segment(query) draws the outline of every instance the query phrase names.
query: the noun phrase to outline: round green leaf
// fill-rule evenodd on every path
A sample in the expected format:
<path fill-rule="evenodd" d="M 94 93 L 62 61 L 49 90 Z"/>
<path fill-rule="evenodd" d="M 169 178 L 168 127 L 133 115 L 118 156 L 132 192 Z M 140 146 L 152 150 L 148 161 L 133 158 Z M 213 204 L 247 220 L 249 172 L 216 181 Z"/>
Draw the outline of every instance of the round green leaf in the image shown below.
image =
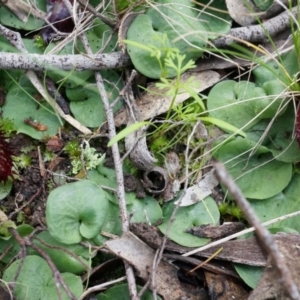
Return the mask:
<path fill-rule="evenodd" d="M 298 144 L 294 137 L 295 115 L 294 107 L 293 103 L 290 103 L 285 110 L 283 114 L 278 117 L 270 124 L 271 120 L 262 120 L 253 126 L 247 133 L 247 138 L 252 141 L 258 143 L 266 147 L 271 151 L 273 155 L 276 160 L 289 163 L 292 162 L 298 162 L 300 159 L 300 153 Z M 264 139 L 262 140 L 261 138 L 264 134 Z"/>
<path fill-rule="evenodd" d="M 116 189 L 117 186 L 116 173 L 115 169 L 104 167 L 106 166 L 100 165 L 95 169 L 93 169 L 88 172 L 89 179 L 94 182 L 101 185 Z"/>
<path fill-rule="evenodd" d="M 273 196 L 279 193 L 287 186 L 291 179 L 292 173 L 292 164 L 278 161 L 274 159 L 272 155 L 266 147 L 260 146 L 252 155 L 248 155 L 256 145 L 256 143 L 246 139 L 238 138 L 220 147 L 214 155 L 214 158 L 223 162 L 231 175 L 235 180 L 242 191 L 245 197 L 253 199 L 265 199 Z"/>
<path fill-rule="evenodd" d="M 42 243 L 37 239 L 34 240 L 34 242 L 37 246 L 45 251 L 50 257 L 60 272 L 67 272 L 75 274 L 81 274 L 86 271 L 87 271 L 89 264 L 88 262 L 89 252 L 88 248 L 78 244 L 74 244 L 70 245 L 64 244 L 57 241 L 51 236 L 49 232 L 43 231 L 36 236 L 43 242 L 49 245 L 49 247 Z M 65 249 L 73 254 L 73 256 L 63 250 Z M 50 246 L 59 247 L 63 249 L 51 248 Z M 36 252 L 32 253 L 36 255 L 40 254 Z M 81 264 L 80 260 L 83 262 Z"/>
<path fill-rule="evenodd" d="M 263 63 L 258 67 L 253 70 L 253 73 L 255 77 L 255 82 L 257 85 L 262 87 L 265 83 L 271 80 L 278 80 L 278 84 L 281 85 L 283 81 L 286 85 L 290 85 L 291 81 L 295 74 L 297 74 L 299 70 L 298 59 L 298 55 L 294 49 L 284 54 L 283 53 L 279 61 L 277 60 L 271 60 L 267 63 Z"/>
<path fill-rule="evenodd" d="M 287 162 L 298 162 L 300 159 L 300 152 L 298 144 L 293 135 L 294 131 L 295 121 L 295 112 L 293 103 L 290 104 L 284 113 L 275 120 L 271 128 L 267 134 L 266 139 L 264 145 L 269 148 L 275 158 L 280 161 Z"/>
<path fill-rule="evenodd" d="M 268 10 L 271 6 L 273 4 L 274 0 L 253 0 L 253 2 L 260 10 L 264 11 Z"/>
<path fill-rule="evenodd" d="M 97 300 L 129 300 L 131 299 L 129 293 L 128 285 L 126 284 L 121 284 L 110 288 L 106 291 L 103 293 L 97 295 Z M 141 298 L 141 300 L 152 300 L 153 298 L 152 291 L 151 293 L 148 289 L 143 294 Z M 137 290 L 140 291 L 142 287 L 138 286 L 137 285 Z M 162 300 L 161 297 L 157 296 L 157 300 Z"/>
<path fill-rule="evenodd" d="M 108 202 L 106 193 L 92 181 L 85 180 L 74 183 L 67 184 L 57 188 L 51 192 L 48 198 L 46 206 L 46 218 L 49 231 L 52 236 L 58 241 L 65 244 L 72 244 L 79 243 L 83 238 L 88 239 L 94 238 L 99 232 L 106 218 L 108 211 Z"/>
<path fill-rule="evenodd" d="M 218 224 L 220 215 L 218 208 L 215 202 L 211 197 L 207 197 L 202 201 L 196 204 L 190 206 L 184 207 L 179 207 L 174 219 L 168 232 L 168 237 L 172 240 L 181 245 L 189 247 L 198 247 L 206 244 L 211 240 L 204 238 L 200 238 L 186 232 L 186 230 L 191 228 L 195 226 L 206 224 L 211 224 L 215 225 Z M 164 222 L 158 227 L 162 233 L 166 234 L 166 230 L 175 206 L 172 201 L 164 204 L 163 208 L 163 212 Z"/>
<path fill-rule="evenodd" d="M 263 89 L 266 94 L 266 97 L 264 97 L 254 102 L 254 107 L 255 111 L 257 114 L 261 112 L 261 113 L 258 118 L 273 118 L 282 104 L 283 99 L 279 96 L 283 93 L 286 88 L 282 83 L 277 80 L 272 80 L 263 84 Z"/>
<path fill-rule="evenodd" d="M 211 90 L 208 96 L 207 106 L 211 117 L 215 117 L 235 126 L 240 129 L 245 130 L 251 127 L 259 121 L 259 117 L 257 117 L 257 109 L 254 109 L 258 102 L 262 101 L 266 95 L 263 89 L 256 87 L 253 83 L 244 81 L 238 82 L 227 80 L 216 84 Z"/>
<path fill-rule="evenodd" d="M 230 16 L 227 11 L 226 1 L 217 1 L 205 0 L 201 0 L 201 6 L 205 7 L 205 9 L 201 11 L 199 18 L 200 18 L 202 23 L 207 29 L 207 34 L 209 35 L 209 39 L 211 40 L 215 39 L 221 35 L 228 33 L 231 28 L 232 20 Z"/>
<path fill-rule="evenodd" d="M 79 122 L 88 127 L 99 127 L 105 119 L 105 112 L 98 92 L 83 88 L 75 88 L 73 91 L 67 90 L 67 95 L 70 101 L 70 108 L 75 117 Z"/>
<path fill-rule="evenodd" d="M 100 185 L 101 185 L 115 189 L 117 188 L 117 184 L 116 173 L 115 169 L 104 167 L 106 166 L 100 165 L 95 169 L 93 169 L 88 172 L 89 179 L 94 182 Z M 129 205 L 132 204 L 134 200 L 135 202 L 136 196 L 134 192 L 130 193 L 125 193 L 126 199 L 126 205 Z M 109 193 L 108 191 L 107 196 L 108 196 L 108 200 L 115 204 L 119 203 L 117 195 L 114 193 Z"/>
<path fill-rule="evenodd" d="M 164 39 L 163 33 L 155 31 L 152 26 L 152 22 L 150 17 L 146 15 L 138 15 L 135 19 L 131 24 L 127 32 L 127 39 L 134 42 L 136 44 L 130 43 L 127 44 L 127 51 L 135 68 L 144 75 L 151 78 L 159 78 L 163 76 L 163 71 L 161 68 L 160 61 L 164 66 L 164 60 L 167 56 L 166 50 L 162 50 L 165 48 L 173 48 L 169 40 L 170 39 Z M 151 55 L 151 49 L 161 49 L 161 58 L 157 59 L 155 56 Z M 169 69 L 168 70 L 168 77 L 172 77 L 176 74 Z M 141 45 L 148 47 L 150 47 L 149 50 L 141 47 Z"/>
<path fill-rule="evenodd" d="M 251 204 L 259 218 L 261 222 L 264 222 L 296 211 L 300 210 L 300 202 L 299 198 L 300 190 L 300 174 L 295 173 L 290 183 L 287 187 L 283 192 L 276 195 L 263 201 L 259 200 L 251 200 Z M 300 231 L 300 219 L 298 215 L 296 217 L 284 220 L 273 224 L 268 227 L 272 228 L 283 227 L 290 228 L 295 230 Z"/>
<path fill-rule="evenodd" d="M 107 232 L 109 232 L 116 235 L 121 235 L 122 233 L 122 227 L 120 217 L 120 213 L 119 206 L 110 201 L 109 202 L 109 208 L 105 222 L 102 227 L 102 231 Z"/>
<path fill-rule="evenodd" d="M 131 223 L 149 223 L 154 224 L 158 222 L 158 221 L 162 219 L 162 211 L 160 206 L 157 201 L 153 198 L 147 195 L 144 199 L 140 199 L 136 198 L 132 205 L 130 205 L 129 209 L 129 213 L 132 214 L 132 218 L 130 220 Z"/>
<path fill-rule="evenodd" d="M 118 40 L 117 33 L 112 30 L 109 26 L 103 23 L 100 19 L 96 19 L 93 23 L 90 29 L 85 33 L 88 40 L 93 53 L 98 53 L 101 49 L 101 53 L 108 53 L 116 50 Z M 106 45 L 105 49 L 102 48 Z"/>
<path fill-rule="evenodd" d="M 5 271 L 2 279 L 7 282 L 13 282 L 14 280 L 20 264 L 22 265 L 16 284 L 14 291 L 14 295 L 18 300 L 29 299 L 52 300 L 58 299 L 56 288 L 56 283 L 54 280 L 52 271 L 46 261 L 40 257 L 32 255 L 33 256 L 27 256 L 24 261 L 20 259 L 12 263 Z M 80 277 L 71 274 L 65 273 L 62 275 L 69 289 L 75 296 L 79 298 L 83 291 L 82 283 Z M 68 300 L 69 298 L 61 286 L 60 287 L 63 300 Z"/>
<path fill-rule="evenodd" d="M 66 284 L 69 288 L 72 293 L 75 297 L 77 300 L 82 295 L 83 291 L 83 287 L 82 282 L 80 277 L 70 273 L 61 273 L 62 277 Z M 45 299 L 46 300 L 50 299 L 52 300 L 57 299 L 57 294 L 56 287 L 57 283 L 52 277 L 48 284 L 48 288 L 46 289 L 44 294 L 45 294 L 41 300 Z M 63 293 L 62 298 L 64 300 L 64 299 L 68 300 L 70 299 L 63 290 L 62 295 Z"/>
<path fill-rule="evenodd" d="M 127 50 L 136 69 L 146 76 L 151 78 L 170 77 L 175 76 L 176 72 L 172 69 L 165 67 L 165 58 L 169 57 L 171 51 L 177 49 L 181 53 L 186 55 L 183 65 L 190 60 L 195 60 L 202 55 L 203 49 L 209 38 L 214 39 L 221 33 L 225 34 L 229 31 L 230 27 L 229 17 L 224 14 L 221 15 L 220 10 L 225 9 L 225 3 L 211 4 L 211 0 L 207 5 L 205 11 L 201 10 L 192 2 L 188 0 L 158 0 L 147 10 L 145 15 L 138 15 L 131 24 L 127 32 Z M 213 5 L 215 9 L 210 9 Z"/>
<path fill-rule="evenodd" d="M 19 88 L 14 88 L 8 92 L 6 97 L 6 101 L 3 107 L 3 118 L 9 119 L 13 122 L 19 133 L 24 133 L 36 139 L 42 139 L 48 136 L 56 135 L 58 128 L 62 125 L 51 107 L 45 102 L 41 104 L 34 100 L 33 96 L 37 94 L 36 90 L 28 88 L 23 89 Z M 27 124 L 23 123 L 25 119 L 30 119 L 42 125 L 46 125 L 48 129 L 45 131 L 40 131 Z"/>
<path fill-rule="evenodd" d="M 132 218 L 130 220 L 131 223 L 140 223 L 145 222 L 153 224 L 157 222 L 162 219 L 162 211 L 159 205 L 155 199 L 149 196 L 144 199 L 139 199 L 135 197 L 132 200 L 131 204 L 127 205 L 128 214 L 132 214 Z M 113 233 L 111 234 L 120 235 L 122 232 L 121 223 L 119 215 L 120 215 L 119 206 L 109 201 L 109 212 L 105 223 L 102 228 L 103 231 Z M 126 193 L 126 199 L 128 194 Z"/>
<path fill-rule="evenodd" d="M 244 282 L 253 289 L 256 288 L 257 285 L 261 277 L 263 272 L 263 268 L 262 267 L 258 267 L 241 264 L 234 264 L 235 269 Z"/>
<path fill-rule="evenodd" d="M 79 122 L 88 127 L 98 127 L 106 120 L 106 116 L 102 101 L 98 90 L 95 85 L 85 85 L 84 87 L 80 87 L 73 89 L 67 89 L 66 92 L 68 97 L 71 102 L 70 104 L 70 108 L 75 117 Z M 119 92 L 122 88 L 119 75 L 115 72 L 111 70 L 101 71 L 104 81 L 105 90 L 106 90 L 109 101 L 112 102 L 119 96 Z M 114 111 L 119 110 L 123 104 L 121 100 L 114 106 Z"/>

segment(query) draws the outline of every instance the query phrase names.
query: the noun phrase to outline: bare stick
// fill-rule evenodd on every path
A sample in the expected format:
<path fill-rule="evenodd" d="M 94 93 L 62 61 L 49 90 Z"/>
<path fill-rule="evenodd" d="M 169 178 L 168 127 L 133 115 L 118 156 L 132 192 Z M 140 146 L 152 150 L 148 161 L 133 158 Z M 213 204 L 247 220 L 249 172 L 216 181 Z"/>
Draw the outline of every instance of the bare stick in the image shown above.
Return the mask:
<path fill-rule="evenodd" d="M 112 28 L 116 28 L 118 24 L 118 22 L 114 20 L 112 20 L 101 14 L 96 11 L 94 7 L 85 0 L 79 0 L 79 3 L 83 6 L 87 8 L 87 10 L 88 10 L 97 17 L 104 23 Z"/>
<path fill-rule="evenodd" d="M 254 43 L 263 42 L 267 40 L 269 36 L 274 36 L 279 33 L 290 27 L 291 23 L 290 22 L 291 16 L 297 17 L 299 7 L 297 6 L 293 7 L 291 11 L 286 11 L 271 19 L 261 24 L 231 29 L 225 36 L 217 39 L 212 42 L 213 45 L 218 48 L 222 47 L 227 46 L 235 42 L 250 42 Z"/>
<path fill-rule="evenodd" d="M 42 191 L 42 187 L 40 187 L 36 192 L 29 200 L 25 202 L 19 207 L 12 212 L 10 214 L 8 217 L 10 219 L 12 219 L 13 216 L 19 212 L 24 208 L 27 206 L 39 196 Z"/>
<path fill-rule="evenodd" d="M 283 257 L 278 248 L 273 237 L 266 228 L 262 226 L 259 219 L 254 210 L 251 206 L 247 200 L 243 195 L 241 191 L 227 171 L 224 166 L 224 165 L 219 162 L 215 164 L 216 173 L 220 181 L 228 190 L 228 191 L 233 197 L 239 207 L 243 213 L 247 220 L 255 229 L 258 238 L 260 242 L 264 248 L 269 254 L 273 260 L 276 267 L 281 275 L 282 281 L 285 288 L 291 299 L 296 300 L 300 300 L 300 295 L 298 290 L 291 276 L 291 274 L 285 262 Z"/>
<path fill-rule="evenodd" d="M 121 277 L 115 280 L 112 280 L 108 282 L 93 286 L 88 289 L 82 294 L 78 300 L 82 300 L 85 299 L 86 296 L 91 293 L 105 289 L 107 286 L 112 285 L 116 283 L 124 281 L 126 279 L 125 275 L 124 277 Z"/>
<path fill-rule="evenodd" d="M 169 231 L 175 219 L 176 214 L 179 208 L 186 193 L 186 192 L 188 185 L 189 172 L 188 168 L 189 164 L 189 157 L 188 153 L 190 148 L 189 148 L 191 140 L 196 130 L 198 123 L 197 121 L 197 123 L 193 128 L 191 134 L 189 134 L 185 151 L 185 167 L 186 165 L 185 172 L 186 176 L 185 177 L 184 187 L 183 192 L 181 196 L 175 206 L 170 219 L 167 225 L 166 231 L 161 245 L 159 251 L 156 253 L 155 258 L 153 263 L 154 265 L 153 269 L 154 269 L 151 274 L 152 286 L 155 281 L 155 268 L 157 268 L 162 258 L 163 254 L 167 241 Z M 156 297 L 155 290 L 153 296 Z"/>
<path fill-rule="evenodd" d="M 124 179 L 122 165 L 118 145 L 116 142 L 112 147 L 112 153 L 115 167 L 117 183 L 117 194 L 119 202 L 120 213 L 122 222 L 122 229 L 123 233 L 128 232 L 129 230 L 129 220 L 126 206 L 126 202 L 124 184 Z M 96 83 L 104 108 L 106 114 L 109 134 L 109 139 L 113 138 L 116 134 L 113 111 L 110 105 L 108 97 L 101 74 L 99 72 L 95 72 Z M 132 267 L 126 262 L 124 262 L 130 295 L 131 299 L 137 297 L 137 291 L 135 281 L 134 273 Z M 93 54 L 88 41 L 84 33 L 79 36 L 88 55 L 92 55 Z M 72 13 L 72 8 L 68 0 L 63 0 L 64 3 L 69 10 L 70 14 Z"/>
<path fill-rule="evenodd" d="M 46 54 L 20 53 L 16 53 L 0 52 L 0 69 L 16 69 L 40 71 L 51 70 L 77 71 L 90 70 L 97 70 L 121 68 L 130 64 L 129 56 L 121 52 L 104 53 L 93 55 L 54 55 Z"/>
<path fill-rule="evenodd" d="M 220 245 L 226 242 L 246 234 L 255 231 L 255 227 L 251 227 L 234 234 L 233 234 L 229 236 L 208 244 L 204 246 L 200 247 L 185 253 L 181 255 L 183 256 L 190 256 L 202 251 L 209 249 L 215 246 Z M 263 223 L 260 225 L 264 226 L 268 226 L 270 225 L 284 220 L 290 218 L 300 215 L 300 211 L 298 211 L 290 214 L 279 217 Z"/>

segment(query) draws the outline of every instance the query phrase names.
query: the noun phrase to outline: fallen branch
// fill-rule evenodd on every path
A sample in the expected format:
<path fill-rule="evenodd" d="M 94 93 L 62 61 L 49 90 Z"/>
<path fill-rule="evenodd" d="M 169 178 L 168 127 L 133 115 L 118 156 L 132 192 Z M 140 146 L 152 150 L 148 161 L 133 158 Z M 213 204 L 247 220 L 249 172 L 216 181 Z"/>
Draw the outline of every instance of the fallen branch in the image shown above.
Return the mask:
<path fill-rule="evenodd" d="M 248 42 L 255 43 L 259 43 L 268 41 L 270 36 L 272 37 L 287 29 L 291 26 L 291 19 L 297 18 L 298 12 L 298 6 L 291 8 L 291 11 L 286 11 L 271 19 L 261 24 L 231 29 L 225 36 L 217 39 L 212 42 L 213 45 L 218 48 L 227 46 L 235 42 L 242 43 Z"/>
<path fill-rule="evenodd" d="M 53 70 L 75 71 L 112 69 L 124 67 L 130 64 L 129 56 L 121 52 L 113 52 L 108 54 L 86 55 L 54 55 L 44 54 L 44 55 L 28 53 L 14 53 L 0 52 L 0 69 L 17 69 L 38 71 Z"/>
<path fill-rule="evenodd" d="M 106 53 L 94 55 L 60 55 L 44 54 L 44 55 L 25 53 L 14 53 L 0 52 L 0 69 L 18 69 L 40 71 L 57 69 L 67 71 L 73 70 L 74 71 L 111 69 L 124 67 L 130 65 L 130 59 L 128 55 L 122 52 L 114 52 L 107 54 Z M 271 19 L 261 24 L 231 29 L 227 35 L 211 42 L 217 48 L 227 46 L 235 42 L 249 42 L 254 43 L 265 42 L 269 36 L 274 36 L 279 33 L 290 27 L 291 23 L 291 17 L 295 18 L 297 15 L 298 7 L 294 7 L 290 11 L 286 11 Z M 9 38 L 3 30 L 4 27 L 0 25 L 2 29 L 0 33 L 6 38 L 11 40 L 11 35 Z"/>
<path fill-rule="evenodd" d="M 117 142 L 112 147 L 112 154 L 114 162 L 116 174 L 117 186 L 117 193 L 119 205 L 122 227 L 123 234 L 129 232 L 129 217 L 127 212 L 126 203 L 124 184 L 124 178 L 121 159 L 119 150 Z M 95 76 L 96 84 L 101 100 L 102 101 L 107 119 L 109 138 L 112 139 L 116 134 L 113 111 L 108 98 L 107 92 L 105 88 L 103 78 L 99 72 L 95 72 Z M 132 299 L 136 299 L 137 291 L 134 274 L 132 267 L 125 260 L 124 263 L 128 285 L 130 295 Z M 90 46 L 88 40 L 83 32 L 79 37 L 86 51 L 87 55 L 92 55 L 93 53 Z M 63 0 L 71 15 L 72 13 L 72 6 L 68 0 Z M 73 17 L 75 22 L 74 14 Z"/>
<path fill-rule="evenodd" d="M 228 191 L 232 196 L 243 213 L 248 222 L 255 228 L 256 234 L 260 242 L 263 247 L 268 253 L 273 260 L 274 264 L 278 271 L 281 276 L 282 283 L 284 286 L 290 298 L 294 300 L 300 299 L 300 295 L 297 287 L 287 266 L 283 256 L 279 250 L 274 238 L 264 226 L 261 223 L 254 210 L 251 206 L 225 168 L 222 163 L 216 163 L 215 168 L 217 176 L 222 184 L 228 189 Z"/>
<path fill-rule="evenodd" d="M 43 250 L 37 246 L 27 237 L 22 238 L 17 231 L 13 228 L 9 228 L 9 231 L 20 245 L 22 247 L 30 247 L 39 253 L 45 260 L 47 262 L 53 273 L 53 276 L 56 284 L 55 285 L 58 295 L 58 299 L 62 299 L 61 291 L 61 287 L 63 288 L 70 300 L 76 300 L 76 298 L 69 289 L 63 278 L 55 265 L 48 254 Z"/>

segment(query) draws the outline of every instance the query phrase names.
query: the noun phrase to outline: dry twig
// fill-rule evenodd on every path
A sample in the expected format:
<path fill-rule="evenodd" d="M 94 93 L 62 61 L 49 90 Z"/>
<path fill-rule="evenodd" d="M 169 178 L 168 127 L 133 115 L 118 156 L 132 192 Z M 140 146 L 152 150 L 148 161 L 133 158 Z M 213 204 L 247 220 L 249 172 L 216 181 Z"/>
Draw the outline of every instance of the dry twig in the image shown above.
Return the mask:
<path fill-rule="evenodd" d="M 218 48 L 227 46 L 235 42 L 244 43 L 250 42 L 252 43 L 256 43 L 268 41 L 268 38 L 276 35 L 281 32 L 282 32 L 291 26 L 291 17 L 297 18 L 298 10 L 298 6 L 291 8 L 291 11 L 286 11 L 271 19 L 261 24 L 231 29 L 225 36 L 217 39 L 212 42 L 213 45 Z"/>
<path fill-rule="evenodd" d="M 129 220 L 126 207 L 125 191 L 124 186 L 124 179 L 121 160 L 118 145 L 116 142 L 112 147 L 112 153 L 114 161 L 117 183 L 117 196 L 118 196 L 120 212 L 122 224 L 122 229 L 123 233 L 129 232 Z M 95 72 L 96 84 L 106 113 L 109 135 L 109 139 L 113 138 L 116 134 L 113 111 L 111 107 L 101 74 L 99 72 Z M 135 279 L 132 267 L 126 262 L 124 262 L 128 284 L 130 294 L 131 298 L 135 299 L 137 295 L 137 291 L 135 281 Z M 79 36 L 88 56 L 93 54 L 88 41 L 84 33 L 81 33 Z M 68 0 L 63 0 L 64 3 L 69 10 L 70 14 L 72 14 L 72 7 Z"/>
<path fill-rule="evenodd" d="M 22 238 L 17 231 L 13 228 L 9 228 L 10 233 L 11 233 L 19 244 L 20 244 L 21 248 L 26 248 L 24 247 L 28 246 L 32 248 L 40 254 L 46 261 L 51 269 L 53 273 L 54 279 L 56 283 L 55 285 L 57 290 L 59 300 L 60 299 L 62 299 L 61 296 L 61 291 L 59 287 L 62 286 L 70 300 L 76 300 L 76 297 L 72 294 L 54 263 L 52 261 L 49 255 L 44 251 L 33 243 L 32 244 L 31 240 L 27 237 Z M 19 264 L 20 268 L 22 267 L 22 264 Z M 17 277 L 19 273 L 20 272 L 16 272 Z M 22 257 L 24 257 L 25 258 L 24 254 Z"/>
<path fill-rule="evenodd" d="M 229 174 L 225 168 L 220 162 L 215 164 L 216 173 L 220 181 L 228 190 L 228 191 L 233 197 L 239 207 L 243 213 L 247 220 L 255 229 L 258 238 L 263 247 L 268 253 L 272 258 L 276 267 L 280 273 L 282 278 L 283 284 L 290 298 L 294 300 L 300 300 L 300 295 L 297 286 L 296 286 L 289 270 L 284 259 L 277 246 L 273 237 L 265 227 L 263 227 L 260 221 L 255 212 L 247 200 L 243 195 L 241 191 Z"/>

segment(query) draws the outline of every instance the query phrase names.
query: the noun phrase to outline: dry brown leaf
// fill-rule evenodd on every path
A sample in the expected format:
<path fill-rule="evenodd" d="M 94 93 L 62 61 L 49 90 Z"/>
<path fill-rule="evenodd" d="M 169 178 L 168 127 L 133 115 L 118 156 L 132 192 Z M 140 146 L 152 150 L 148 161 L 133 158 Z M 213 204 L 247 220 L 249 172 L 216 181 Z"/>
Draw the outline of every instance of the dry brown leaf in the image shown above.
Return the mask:
<path fill-rule="evenodd" d="M 107 248 L 117 256 L 125 260 L 130 264 L 133 265 L 138 272 L 138 275 L 146 281 L 148 280 L 152 270 L 153 261 L 155 256 L 155 251 L 131 233 L 123 233 L 122 237 L 108 241 L 105 244 Z M 162 260 L 159 264 L 156 270 L 155 282 L 157 293 L 163 296 L 165 300 L 187 299 L 192 300 L 203 300 L 207 298 L 205 293 L 202 298 L 200 291 L 193 292 L 190 290 L 187 291 L 183 289 L 177 277 L 177 268 L 173 265 L 164 260 Z"/>
<path fill-rule="evenodd" d="M 150 119 L 156 116 L 166 112 L 169 110 L 172 101 L 172 97 L 164 95 L 164 91 L 159 89 L 154 85 L 148 87 L 146 92 L 144 92 L 140 99 L 137 99 L 136 103 L 139 114 L 139 121 Z M 192 89 L 198 93 L 212 86 L 216 83 L 221 80 L 221 76 L 218 72 L 207 70 L 209 71 L 197 72 L 187 72 L 182 75 L 181 78 L 182 83 L 186 82 L 191 76 L 194 76 L 194 80 L 199 83 L 199 87 Z M 128 119 L 126 110 L 121 110 L 116 114 L 115 119 L 115 123 L 117 127 L 128 123 Z M 174 105 L 178 105 L 191 97 L 188 92 L 180 92 L 176 98 Z"/>
<path fill-rule="evenodd" d="M 218 255 L 215 259 L 221 260 L 244 264 L 255 266 L 266 266 L 266 257 L 264 251 L 262 250 L 255 237 L 243 240 L 234 240 L 225 242 L 221 244 L 202 251 L 195 254 L 196 257 L 210 257 L 222 247 L 223 249 Z M 154 249 L 158 249 L 162 243 L 163 239 L 163 235 L 161 233 L 156 227 L 148 225 L 144 223 L 136 223 L 130 225 L 131 231 L 140 238 L 148 245 Z M 175 252 L 183 254 L 196 249 L 195 248 L 185 247 L 179 245 L 172 241 L 168 239 L 167 240 L 165 247 L 166 250 Z M 283 237 L 275 235 L 276 240 Z"/>
<path fill-rule="evenodd" d="M 256 288 L 252 293 L 248 299 L 251 300 L 260 300 L 275 299 L 286 300 L 290 299 L 287 295 L 283 286 L 281 277 L 278 271 L 270 257 L 269 257 L 263 274 Z M 280 233 L 280 234 L 275 235 L 281 239 L 276 239 L 276 243 L 281 253 L 282 254 L 289 269 L 295 284 L 299 287 L 300 285 L 300 251 L 299 253 L 300 235 L 298 234 L 290 234 Z"/>
<path fill-rule="evenodd" d="M 243 300 L 247 299 L 248 295 L 248 294 L 244 289 L 241 284 L 239 284 L 232 280 L 226 276 L 222 275 L 214 274 L 210 272 L 205 271 L 205 276 L 209 292 L 211 299 L 223 300 L 234 299 Z"/>

